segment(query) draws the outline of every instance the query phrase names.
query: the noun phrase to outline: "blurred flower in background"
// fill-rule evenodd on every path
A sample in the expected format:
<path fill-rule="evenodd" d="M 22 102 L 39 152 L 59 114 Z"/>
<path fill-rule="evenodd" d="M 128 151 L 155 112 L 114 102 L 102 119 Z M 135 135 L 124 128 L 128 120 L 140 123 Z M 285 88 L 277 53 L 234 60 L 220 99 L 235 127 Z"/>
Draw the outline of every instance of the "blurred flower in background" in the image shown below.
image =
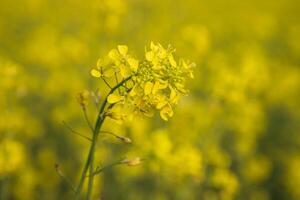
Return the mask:
<path fill-rule="evenodd" d="M 74 0 L 2 0 L 0 11 L 0 200 L 22 199 L 73 199 L 72 192 L 56 174 L 53 164 L 58 163 L 65 175 L 77 181 L 88 145 L 86 140 L 71 134 L 61 122 L 66 122 L 79 132 L 88 134 L 88 128 L 82 119 L 81 110 L 76 101 L 76 93 L 86 88 L 106 92 L 106 86 L 99 80 L 89 78 L 89 72 L 96 60 L 118 44 L 129 44 L 131 56 L 140 57 L 146 52 L 139 47 L 156 40 L 164 46 L 171 44 L 176 48 L 178 55 L 196 62 L 197 66 L 194 70 L 194 78 L 187 84 L 190 94 L 182 98 L 175 109 L 176 115 L 169 119 L 168 124 L 161 120 L 159 114 L 150 119 L 136 118 L 135 123 L 125 122 L 125 128 L 110 121 L 103 127 L 132 139 L 132 145 L 120 150 L 120 143 L 104 136 L 98 145 L 96 157 L 105 164 L 113 162 L 112 158 L 139 155 L 145 159 L 142 165 L 135 167 L 116 167 L 108 170 L 96 179 L 94 198 L 129 200 L 151 199 L 164 200 L 168 199 L 183 200 L 203 199 L 208 200 L 222 200 L 247 199 L 251 200 L 286 199 L 299 199 L 300 135 L 300 41 L 299 4 L 297 0 L 259 1 L 215 1 L 181 0 L 175 1 L 97 0 L 86 1 Z M 92 103 L 87 108 L 92 117 L 94 111 Z M 147 60 L 153 61 L 150 52 Z"/>

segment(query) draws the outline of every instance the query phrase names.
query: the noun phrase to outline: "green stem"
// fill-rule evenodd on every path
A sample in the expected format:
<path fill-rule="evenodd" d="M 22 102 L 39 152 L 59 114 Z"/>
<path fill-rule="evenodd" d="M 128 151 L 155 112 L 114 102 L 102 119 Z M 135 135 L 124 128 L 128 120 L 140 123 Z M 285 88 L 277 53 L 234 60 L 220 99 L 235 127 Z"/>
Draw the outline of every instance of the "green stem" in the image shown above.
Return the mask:
<path fill-rule="evenodd" d="M 91 199 L 92 192 L 93 186 L 94 177 L 92 176 L 93 177 L 89 177 L 88 188 L 86 199 L 89 200 Z M 92 173 L 93 175 L 94 171 L 94 156 L 92 156 L 92 159 L 90 165 L 90 169 L 89 173 Z"/>
<path fill-rule="evenodd" d="M 120 161 L 125 160 L 123 159 L 121 160 L 120 160 L 116 162 L 110 164 L 99 169 L 95 169 L 97 170 L 95 171 L 91 174 L 88 175 L 88 177 L 92 177 L 96 175 L 109 168 L 114 167 L 114 166 L 124 164 Z"/>
<path fill-rule="evenodd" d="M 93 135 L 92 143 L 90 147 L 90 148 L 85 165 L 83 170 L 82 173 L 78 186 L 76 190 L 76 199 L 80 199 L 80 196 L 84 182 L 85 177 L 88 169 L 90 165 L 92 160 L 93 160 L 94 150 L 95 152 L 96 142 L 98 137 L 98 133 L 97 130 L 99 130 L 104 120 L 104 118 L 97 118 L 101 120 L 97 120 L 96 127 L 99 127 L 94 129 L 96 130 L 95 131 Z"/>
<path fill-rule="evenodd" d="M 84 115 L 84 117 L 91 131 L 94 132 L 93 127 L 88 117 L 87 112 L 85 107 L 82 108 Z"/>
<path fill-rule="evenodd" d="M 126 82 L 131 79 L 131 76 L 125 79 L 112 88 L 104 100 L 104 101 L 102 104 L 98 113 L 97 119 L 94 130 L 93 135 L 92 142 L 90 146 L 89 152 L 84 166 L 76 191 L 76 198 L 74 199 L 79 200 L 80 198 L 80 196 L 83 186 L 87 172 L 92 162 L 93 162 L 96 144 L 98 139 L 98 136 L 100 132 L 101 127 L 104 121 L 106 116 L 104 114 L 105 108 L 107 103 L 107 99 L 110 94 L 112 94 L 112 93 Z M 91 191 L 90 187 L 92 187 L 93 183 L 93 179 L 90 179 L 91 182 L 88 187 L 88 191 L 92 192 Z"/>
<path fill-rule="evenodd" d="M 75 194 L 76 192 L 76 191 L 72 184 L 72 182 L 67 178 L 66 178 L 64 174 L 60 171 L 59 166 L 57 163 L 55 166 L 55 169 L 57 173 L 63 181 L 65 181 Z"/>

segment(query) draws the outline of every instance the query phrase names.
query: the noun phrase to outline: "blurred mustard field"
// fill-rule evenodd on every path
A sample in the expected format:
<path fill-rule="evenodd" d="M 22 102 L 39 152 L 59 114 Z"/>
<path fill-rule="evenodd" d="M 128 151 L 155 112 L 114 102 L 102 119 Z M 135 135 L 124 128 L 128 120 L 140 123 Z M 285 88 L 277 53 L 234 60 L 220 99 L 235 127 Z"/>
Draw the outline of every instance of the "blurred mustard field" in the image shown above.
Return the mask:
<path fill-rule="evenodd" d="M 103 125 L 103 129 L 118 134 L 119 138 L 108 134 L 100 134 L 95 150 L 95 166 L 103 167 L 124 158 L 137 158 L 120 165 L 111 167 L 94 177 L 94 184 L 91 199 L 112 200 L 282 200 L 300 200 L 300 5 L 298 0 L 257 1 L 185 0 L 92 0 L 88 1 L 72 0 L 0 0 L 0 200 L 34 200 L 75 199 L 71 184 L 78 185 L 90 142 L 74 132 L 92 138 L 91 132 L 78 102 L 78 92 L 89 90 L 101 99 L 110 91 L 103 81 L 90 75 L 92 69 L 96 69 L 97 61 L 119 45 L 127 45 L 131 56 L 143 58 L 152 41 L 165 47 L 171 44 L 176 50 L 173 54 L 176 59 L 182 58 L 196 63 L 193 79 L 188 79 L 185 86 L 190 92 L 181 98 L 177 106 L 163 114 L 156 112 L 153 117 L 138 116 L 121 124 L 109 118 Z M 97 118 L 97 109 L 91 101 L 86 108 L 87 114 L 93 125 Z M 82 192 L 88 194 L 86 181 Z M 93 75 L 97 77 L 99 72 L 93 71 Z M 163 120 L 165 115 L 169 121 Z"/>

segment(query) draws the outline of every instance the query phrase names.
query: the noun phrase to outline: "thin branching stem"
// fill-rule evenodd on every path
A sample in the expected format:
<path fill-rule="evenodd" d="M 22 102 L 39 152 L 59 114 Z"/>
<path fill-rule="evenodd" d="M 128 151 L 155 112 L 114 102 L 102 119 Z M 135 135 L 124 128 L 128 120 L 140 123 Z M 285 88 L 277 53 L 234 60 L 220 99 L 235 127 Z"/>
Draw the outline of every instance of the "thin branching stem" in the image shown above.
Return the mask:
<path fill-rule="evenodd" d="M 113 167 L 117 165 L 123 164 L 121 161 L 125 159 L 122 159 L 118 161 L 105 166 L 101 168 L 97 169 L 92 173 L 87 176 L 87 177 L 91 177 L 96 175 L 109 168 Z"/>
<path fill-rule="evenodd" d="M 72 184 L 72 183 L 61 171 L 58 164 L 55 164 L 55 169 L 60 178 L 67 183 L 67 185 L 71 188 L 74 193 L 76 193 L 76 189 L 75 188 Z"/>
<path fill-rule="evenodd" d="M 93 177 L 89 177 L 88 185 L 88 189 L 86 199 L 89 200 L 91 199 L 93 186 L 93 181 L 94 181 Z M 89 173 L 93 174 L 94 173 L 94 169 L 93 162 L 94 158 L 93 157 L 91 161 Z"/>
<path fill-rule="evenodd" d="M 84 117 L 88 125 L 92 132 L 94 132 L 94 130 L 91 122 L 90 122 L 89 118 L 87 114 L 86 108 L 84 107 L 82 108 L 84 115 Z"/>
<path fill-rule="evenodd" d="M 80 199 L 80 195 L 82 190 L 85 178 L 90 165 L 93 165 L 94 156 L 96 144 L 97 142 L 101 127 L 106 117 L 104 114 L 105 112 L 105 108 L 107 104 L 107 99 L 110 94 L 111 94 L 126 82 L 131 79 L 131 75 L 113 87 L 107 95 L 102 104 L 99 110 L 97 118 L 95 125 L 95 127 L 93 130 L 93 136 L 88 155 L 80 178 L 79 183 L 76 189 L 76 198 L 74 199 L 78 200 Z M 89 183 L 88 187 L 93 187 L 93 175 L 90 180 L 90 185 Z M 91 189 L 87 188 L 89 189 L 87 190 L 91 192 Z M 90 194 L 88 194 L 87 197 L 90 197 Z"/>
<path fill-rule="evenodd" d="M 118 135 L 110 131 L 100 131 L 101 133 L 105 133 L 111 135 L 120 140 L 123 141 L 128 142 L 126 143 L 131 143 L 131 140 L 130 139 L 123 136 Z"/>
<path fill-rule="evenodd" d="M 119 83 L 117 75 L 116 71 L 114 75 L 115 75 L 115 80 L 117 84 Z M 121 89 L 117 88 L 118 90 L 119 95 L 120 94 L 120 90 Z"/>
<path fill-rule="evenodd" d="M 112 89 L 112 88 L 105 78 L 101 76 L 102 79 L 107 86 L 111 89 Z"/>
<path fill-rule="evenodd" d="M 73 129 L 64 121 L 61 122 L 67 127 L 67 128 L 70 132 L 81 137 L 90 141 L 92 141 L 92 139 L 80 133 L 79 133 Z"/>

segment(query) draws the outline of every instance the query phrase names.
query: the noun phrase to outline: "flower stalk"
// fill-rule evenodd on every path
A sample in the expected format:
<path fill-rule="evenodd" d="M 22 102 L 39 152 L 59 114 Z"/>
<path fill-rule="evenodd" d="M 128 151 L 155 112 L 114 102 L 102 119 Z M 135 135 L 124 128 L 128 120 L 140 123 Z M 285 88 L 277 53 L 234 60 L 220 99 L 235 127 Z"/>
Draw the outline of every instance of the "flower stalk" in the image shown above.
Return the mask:
<path fill-rule="evenodd" d="M 109 131 L 101 131 L 101 127 L 107 117 L 118 123 L 122 123 L 126 119 L 130 119 L 133 114 L 142 114 L 149 117 L 153 116 L 155 110 L 158 110 L 162 119 L 168 121 L 173 115 L 173 107 L 177 104 L 180 97 L 186 95 L 188 91 L 185 86 L 187 78 L 193 78 L 192 68 L 194 67 L 194 63 L 187 62 L 181 59 L 177 62 L 173 56 L 174 49 L 170 46 L 166 49 L 161 45 L 151 42 L 150 46 L 150 50 L 146 50 L 144 59 L 140 61 L 128 54 L 128 47 L 120 44 L 117 48 L 110 51 L 105 59 L 99 59 L 96 67 L 91 69 L 90 73 L 94 77 L 102 79 L 106 85 L 110 90 L 99 108 L 96 121 L 94 127 L 90 121 L 86 112 L 87 98 L 91 94 L 86 91 L 81 93 L 76 97 L 83 110 L 85 119 L 92 133 L 92 139 L 88 138 L 91 142 L 86 160 L 80 176 L 79 182 L 75 190 L 75 199 L 80 200 L 82 195 L 82 191 L 86 178 L 88 178 L 88 183 L 86 196 L 85 200 L 90 200 L 92 196 L 92 192 L 95 175 L 110 167 L 121 164 L 129 166 L 135 166 L 140 164 L 143 159 L 136 157 L 132 159 L 124 159 L 111 164 L 99 169 L 94 169 L 95 152 L 97 143 L 100 133 L 106 133 L 111 135 L 125 143 L 131 143 L 131 139 L 113 133 Z M 113 88 L 108 80 L 114 77 L 116 84 Z M 98 96 L 92 94 L 95 97 L 97 106 L 99 101 Z M 76 134 L 86 138 L 86 137 L 75 132 Z"/>
<path fill-rule="evenodd" d="M 96 146 L 101 127 L 106 117 L 104 114 L 105 112 L 105 108 L 107 104 L 107 99 L 110 94 L 111 94 L 121 86 L 127 81 L 131 79 L 131 75 L 129 77 L 125 79 L 112 88 L 104 100 L 102 104 L 98 113 L 97 121 L 96 121 L 94 130 L 92 140 L 89 151 L 83 170 L 80 178 L 79 183 L 76 189 L 76 200 L 80 200 L 80 194 L 81 194 L 86 175 L 89 168 L 89 167 L 93 166 L 93 163 Z M 93 177 L 92 175 L 89 179 L 90 181 L 88 187 L 88 192 L 87 199 L 90 199 L 90 195 L 92 190 L 93 184 Z M 93 169 L 91 169 L 91 174 L 93 173 Z"/>

